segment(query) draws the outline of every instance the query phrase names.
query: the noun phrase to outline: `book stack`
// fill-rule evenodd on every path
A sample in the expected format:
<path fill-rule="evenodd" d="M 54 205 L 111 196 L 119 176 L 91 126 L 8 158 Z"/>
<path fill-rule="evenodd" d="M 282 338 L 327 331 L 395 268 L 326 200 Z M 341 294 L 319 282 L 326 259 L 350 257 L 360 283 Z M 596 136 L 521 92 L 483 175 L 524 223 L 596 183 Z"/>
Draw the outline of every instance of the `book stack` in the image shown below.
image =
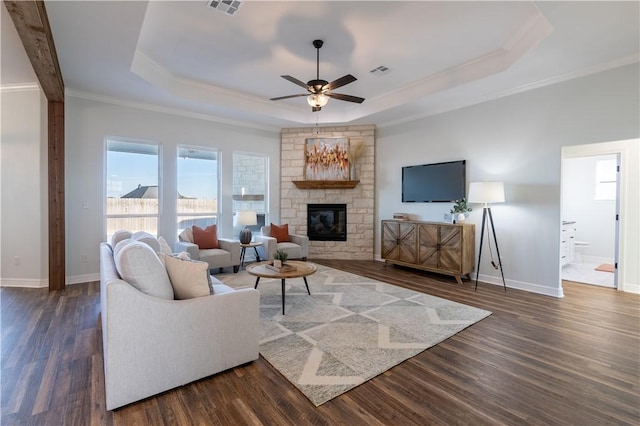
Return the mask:
<path fill-rule="evenodd" d="M 296 270 L 296 267 L 292 265 L 288 264 L 282 264 L 282 266 L 278 267 L 273 265 L 273 264 L 264 265 L 269 269 L 280 272 L 286 272 Z"/>

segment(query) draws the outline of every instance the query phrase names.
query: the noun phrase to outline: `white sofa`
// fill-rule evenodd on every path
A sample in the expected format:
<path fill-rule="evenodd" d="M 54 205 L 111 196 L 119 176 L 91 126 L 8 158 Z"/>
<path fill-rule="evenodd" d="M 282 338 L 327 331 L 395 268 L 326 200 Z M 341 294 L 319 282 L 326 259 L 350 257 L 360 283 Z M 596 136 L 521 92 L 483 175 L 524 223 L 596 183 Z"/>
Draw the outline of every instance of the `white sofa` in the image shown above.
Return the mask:
<path fill-rule="evenodd" d="M 301 259 L 306 261 L 309 253 L 309 240 L 308 236 L 291 233 L 288 234 L 290 241 L 288 242 L 277 242 L 276 238 L 271 237 L 271 228 L 269 225 L 261 227 L 261 235 L 254 235 L 253 241 L 262 243 L 262 245 L 257 248 L 259 255 L 263 260 L 272 260 L 277 250 L 282 250 L 286 252 L 288 256 L 288 259 Z"/>
<path fill-rule="evenodd" d="M 258 359 L 259 323 L 259 292 L 251 288 L 235 290 L 214 279 L 214 294 L 185 300 L 169 300 L 145 294 L 119 277 L 110 243 L 101 243 L 100 250 L 101 312 L 106 399 L 106 408 L 111 410 L 253 360 Z"/>

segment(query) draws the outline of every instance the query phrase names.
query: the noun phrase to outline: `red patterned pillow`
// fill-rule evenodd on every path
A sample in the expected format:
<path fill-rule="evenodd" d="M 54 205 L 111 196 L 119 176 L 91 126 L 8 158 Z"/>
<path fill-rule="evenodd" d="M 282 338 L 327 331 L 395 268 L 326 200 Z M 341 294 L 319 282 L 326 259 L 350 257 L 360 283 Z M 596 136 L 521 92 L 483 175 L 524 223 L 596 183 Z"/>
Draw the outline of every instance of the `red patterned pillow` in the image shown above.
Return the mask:
<path fill-rule="evenodd" d="M 278 243 L 283 242 L 290 242 L 288 224 L 286 224 L 279 226 L 272 223 L 270 225 L 270 231 L 271 237 L 275 237 Z"/>
<path fill-rule="evenodd" d="M 203 229 L 199 227 L 194 225 L 192 228 L 194 243 L 198 245 L 199 249 L 215 249 L 219 248 L 217 233 L 217 225 L 211 225 Z"/>

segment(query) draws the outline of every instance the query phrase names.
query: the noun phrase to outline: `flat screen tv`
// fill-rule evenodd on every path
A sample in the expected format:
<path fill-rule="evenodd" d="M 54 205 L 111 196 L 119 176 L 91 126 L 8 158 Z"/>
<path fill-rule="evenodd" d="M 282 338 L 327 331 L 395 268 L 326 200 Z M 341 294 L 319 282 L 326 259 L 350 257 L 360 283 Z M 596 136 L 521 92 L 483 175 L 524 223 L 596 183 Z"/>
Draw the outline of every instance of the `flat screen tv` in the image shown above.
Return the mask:
<path fill-rule="evenodd" d="M 402 168 L 402 202 L 452 202 L 465 197 L 466 179 L 466 160 L 410 166 L 406 166 Z"/>

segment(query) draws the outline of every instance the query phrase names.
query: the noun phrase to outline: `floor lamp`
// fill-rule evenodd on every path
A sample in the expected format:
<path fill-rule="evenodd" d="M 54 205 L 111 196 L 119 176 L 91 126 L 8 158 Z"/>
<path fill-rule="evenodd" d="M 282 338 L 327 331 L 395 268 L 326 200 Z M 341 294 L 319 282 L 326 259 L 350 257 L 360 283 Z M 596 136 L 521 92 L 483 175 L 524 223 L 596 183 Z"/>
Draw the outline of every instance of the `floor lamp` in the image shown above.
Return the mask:
<path fill-rule="evenodd" d="M 482 227 L 479 250 L 478 263 L 476 274 L 475 291 L 477 290 L 481 261 L 483 242 L 486 226 L 491 228 L 498 258 L 498 263 L 502 278 L 504 289 L 506 291 L 506 286 L 501 261 L 490 204 L 493 203 L 501 203 L 505 201 L 503 182 L 470 182 L 468 202 L 473 203 L 483 203 L 483 208 Z M 487 215 L 489 218 L 490 226 L 487 223 Z"/>

